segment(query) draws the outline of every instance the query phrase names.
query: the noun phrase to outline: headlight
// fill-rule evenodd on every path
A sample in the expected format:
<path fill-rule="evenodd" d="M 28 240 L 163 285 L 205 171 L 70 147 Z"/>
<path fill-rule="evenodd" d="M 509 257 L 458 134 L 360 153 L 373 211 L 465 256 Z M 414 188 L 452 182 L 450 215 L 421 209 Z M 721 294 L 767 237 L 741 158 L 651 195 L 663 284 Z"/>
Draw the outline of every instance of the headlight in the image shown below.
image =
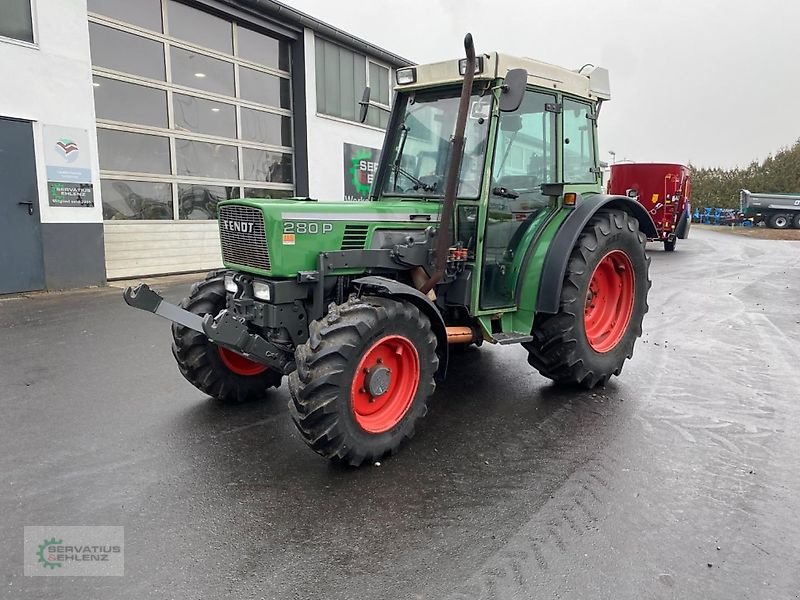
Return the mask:
<path fill-rule="evenodd" d="M 261 300 L 270 301 L 271 297 L 270 288 L 268 284 L 264 282 L 258 281 L 253 281 L 253 293 L 255 297 Z"/>
<path fill-rule="evenodd" d="M 412 67 L 407 68 L 403 68 L 396 71 L 396 83 L 399 85 L 404 85 L 414 83 L 416 82 L 416 69 Z"/>
<path fill-rule="evenodd" d="M 474 73 L 478 74 L 482 73 L 483 69 L 483 56 L 477 56 L 475 64 L 475 69 Z M 467 59 L 463 58 L 458 61 L 459 75 L 463 76 L 466 72 Z"/>
<path fill-rule="evenodd" d="M 234 278 L 233 274 L 226 274 L 224 278 L 224 286 L 226 291 L 231 293 L 235 293 L 239 290 Z"/>

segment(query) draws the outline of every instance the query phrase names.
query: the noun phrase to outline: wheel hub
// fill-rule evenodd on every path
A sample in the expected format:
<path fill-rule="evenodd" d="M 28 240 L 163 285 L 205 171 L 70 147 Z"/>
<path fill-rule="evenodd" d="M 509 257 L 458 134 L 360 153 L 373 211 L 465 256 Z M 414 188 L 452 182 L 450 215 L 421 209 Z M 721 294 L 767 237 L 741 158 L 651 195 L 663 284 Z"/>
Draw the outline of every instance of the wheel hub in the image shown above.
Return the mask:
<path fill-rule="evenodd" d="M 614 250 L 605 255 L 596 266 L 590 280 L 586 295 L 584 311 L 584 327 L 588 343 L 597 353 L 604 353 L 613 350 L 625 335 L 633 310 L 635 295 L 634 275 L 630 258 L 620 250 Z"/>
<path fill-rule="evenodd" d="M 377 365 L 368 369 L 365 379 L 365 387 L 367 392 L 374 398 L 385 394 L 389 389 L 391 381 L 391 370 L 381 365 Z"/>

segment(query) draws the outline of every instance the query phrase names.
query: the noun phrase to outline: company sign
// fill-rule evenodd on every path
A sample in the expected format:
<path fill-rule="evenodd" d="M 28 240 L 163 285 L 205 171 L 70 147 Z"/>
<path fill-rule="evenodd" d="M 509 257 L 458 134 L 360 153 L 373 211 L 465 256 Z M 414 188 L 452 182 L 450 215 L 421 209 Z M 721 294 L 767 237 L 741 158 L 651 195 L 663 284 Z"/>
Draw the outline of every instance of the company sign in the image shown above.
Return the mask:
<path fill-rule="evenodd" d="M 47 175 L 49 205 L 57 207 L 94 207 L 94 202 L 88 135 L 86 130 L 55 125 L 44 125 L 43 130 L 45 163 Z"/>
<path fill-rule="evenodd" d="M 376 174 L 379 161 L 380 153 L 379 149 L 352 144 L 344 143 L 344 191 L 345 201 L 364 201 L 368 200 L 371 187 Z"/>

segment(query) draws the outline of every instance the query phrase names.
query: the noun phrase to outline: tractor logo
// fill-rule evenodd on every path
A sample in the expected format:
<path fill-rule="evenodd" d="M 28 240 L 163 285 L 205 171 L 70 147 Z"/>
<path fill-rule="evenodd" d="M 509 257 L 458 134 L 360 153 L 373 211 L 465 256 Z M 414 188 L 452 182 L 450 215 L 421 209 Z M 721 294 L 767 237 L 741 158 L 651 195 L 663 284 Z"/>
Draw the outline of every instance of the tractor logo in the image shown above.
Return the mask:
<path fill-rule="evenodd" d="M 37 557 L 37 562 L 42 564 L 42 568 L 48 568 L 53 569 L 63 567 L 63 563 L 58 561 L 56 555 L 53 553 L 49 552 L 49 548 L 53 546 L 61 545 L 64 541 L 53 538 L 49 540 L 45 540 L 42 544 L 38 546 Z"/>
<path fill-rule="evenodd" d="M 79 155 L 79 147 L 74 141 L 68 138 L 60 138 L 55 145 L 56 152 L 63 157 L 67 162 L 71 163 L 76 161 Z"/>
<path fill-rule="evenodd" d="M 353 185 L 357 194 L 363 197 L 367 196 L 370 192 L 374 170 L 375 163 L 372 159 L 372 152 L 365 149 L 359 149 L 352 156 L 352 164 L 350 170 Z"/>

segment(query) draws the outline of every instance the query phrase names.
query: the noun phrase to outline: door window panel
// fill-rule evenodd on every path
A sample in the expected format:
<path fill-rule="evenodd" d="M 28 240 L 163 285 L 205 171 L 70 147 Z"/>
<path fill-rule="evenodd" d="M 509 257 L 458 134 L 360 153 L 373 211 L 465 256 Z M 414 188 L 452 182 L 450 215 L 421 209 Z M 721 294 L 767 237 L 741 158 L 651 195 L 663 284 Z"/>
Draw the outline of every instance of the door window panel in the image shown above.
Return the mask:
<path fill-rule="evenodd" d="M 168 183 L 159 183 L 102 179 L 101 184 L 101 193 L 103 204 L 103 219 L 108 220 L 168 220 L 173 218 L 172 193 L 172 186 Z"/>
<path fill-rule="evenodd" d="M 98 119 L 102 119 L 167 128 L 167 112 L 166 91 L 103 77 L 95 76 L 93 80 L 96 115 Z"/>
<path fill-rule="evenodd" d="M 226 145 L 180 139 L 176 139 L 176 155 L 178 175 L 235 180 L 238 179 L 238 160 L 236 147 Z"/>
<path fill-rule="evenodd" d="M 165 137 L 106 129 L 97 128 L 99 161 L 101 170 L 138 172 L 170 174 L 170 161 L 169 140 Z"/>
<path fill-rule="evenodd" d="M 232 39 L 232 26 L 231 22 L 211 14 L 195 9 L 184 4 L 169 0 L 168 5 L 168 17 L 169 32 L 171 36 L 228 54 L 233 54 Z"/>
<path fill-rule="evenodd" d="M 541 225 L 552 205 L 552 201 L 541 193 L 540 184 L 556 181 L 555 114 L 546 110 L 546 104 L 555 102 L 555 96 L 537 92 L 527 91 L 519 110 L 509 113 L 501 113 L 492 171 L 492 178 L 484 243 L 484 262 L 481 301 L 481 308 L 495 308 L 512 305 L 518 275 L 525 247 L 524 239 Z"/>
<path fill-rule="evenodd" d="M 90 40 L 92 64 L 110 69 L 163 81 L 165 77 L 164 54 L 163 44 L 137 35 L 94 23 L 89 23 Z"/>
<path fill-rule="evenodd" d="M 266 144 L 286 146 L 291 146 L 291 119 L 287 116 L 241 107 L 241 139 Z"/>
<path fill-rule="evenodd" d="M 587 118 L 591 109 L 589 105 L 581 102 L 565 99 L 563 103 L 563 116 L 564 138 L 563 154 L 564 166 L 564 181 L 570 183 L 589 183 L 593 184 L 597 182 L 597 175 L 592 171 L 595 167 L 594 120 Z"/>
<path fill-rule="evenodd" d="M 257 71 L 244 67 L 240 67 L 240 97 L 245 100 L 276 107 L 290 109 L 290 88 L 288 79 Z"/>
<path fill-rule="evenodd" d="M 180 219 L 199 220 L 213 220 L 217 218 L 217 204 L 221 201 L 240 197 L 240 186 L 218 186 L 186 183 L 178 185 L 178 203 Z"/>
<path fill-rule="evenodd" d="M 236 123 L 235 106 L 212 100 L 203 99 L 181 94 L 173 93 L 173 109 L 176 129 L 183 131 L 213 135 L 230 138 L 236 138 Z"/>
<path fill-rule="evenodd" d="M 234 96 L 234 79 L 233 64 L 228 62 L 185 49 L 175 47 L 171 47 L 171 67 L 173 83 L 206 91 L 230 96 Z"/>
<path fill-rule="evenodd" d="M 147 29 L 158 32 L 162 32 L 162 23 L 161 4 L 160 0 L 88 0 L 88 11 L 109 17 Z"/>
<path fill-rule="evenodd" d="M 285 42 L 240 26 L 237 28 L 238 42 L 238 56 L 243 59 L 248 60 L 269 67 L 285 71 L 289 71 L 289 45 Z"/>
<path fill-rule="evenodd" d="M 292 156 L 287 154 L 248 148 L 244 148 L 242 152 L 243 168 L 243 176 L 245 180 L 279 183 L 292 183 L 293 179 L 292 168 Z"/>

